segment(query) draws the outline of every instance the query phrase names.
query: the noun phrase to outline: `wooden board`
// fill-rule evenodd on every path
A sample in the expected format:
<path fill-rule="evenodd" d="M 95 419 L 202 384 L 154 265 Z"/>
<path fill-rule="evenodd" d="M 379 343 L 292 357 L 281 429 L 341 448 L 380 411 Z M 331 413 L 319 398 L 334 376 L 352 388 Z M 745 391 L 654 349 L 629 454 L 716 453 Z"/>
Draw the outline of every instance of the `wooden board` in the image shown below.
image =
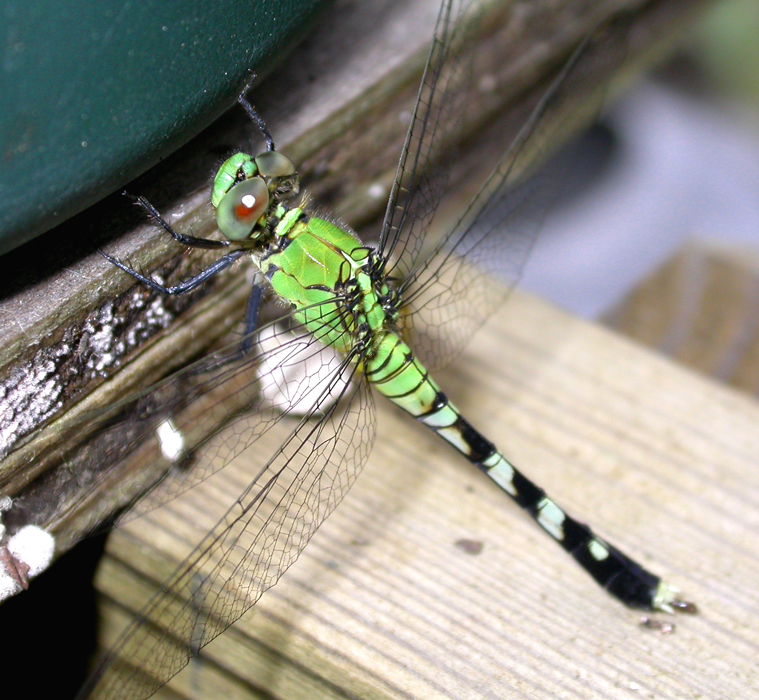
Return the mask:
<path fill-rule="evenodd" d="M 639 628 L 640 614 L 613 601 L 493 485 L 422 427 L 379 400 L 379 434 L 368 464 L 356 485 L 281 582 L 169 686 L 182 698 L 244 697 L 309 698 L 631 698 L 751 698 L 759 688 L 756 649 L 759 642 L 759 409 L 755 402 L 594 325 L 579 320 L 523 294 L 517 294 L 477 336 L 457 367 L 440 374 L 440 383 L 469 419 L 570 512 L 591 522 L 598 532 L 678 587 L 702 609 L 698 617 L 681 617 L 672 635 Z M 183 537 L 206 525 L 210 503 L 207 491 L 175 502 L 113 534 L 97 586 L 120 605 L 136 608 L 138 593 L 164 578 L 174 553 L 186 547 Z M 227 468 L 213 494 L 240 487 L 246 476 Z M 478 555 L 461 541 L 482 543 Z"/>
<path fill-rule="evenodd" d="M 643 281 L 606 317 L 605 322 L 617 330 L 674 358 L 681 363 L 755 395 L 759 392 L 759 251 L 747 247 L 694 240 L 682 248 L 679 252 Z"/>
<path fill-rule="evenodd" d="M 553 606 L 532 608 L 518 596 L 536 580 L 551 586 L 550 576 L 575 568 L 540 568 L 563 557 L 537 531 L 454 456 L 392 410 L 382 417 L 384 444 L 395 447 L 367 468 L 367 500 L 337 513 L 334 528 L 352 527 L 351 536 L 334 535 L 335 546 L 314 543 L 315 569 L 305 570 L 304 591 L 317 586 L 312 603 L 300 589 L 277 589 L 263 602 L 258 635 L 232 632 L 218 640 L 224 650 L 197 663 L 166 696 L 201 697 L 247 697 L 252 688 L 268 687 L 279 697 L 403 695 L 466 695 L 500 675 L 508 688 L 529 675 L 524 661 L 503 668 L 510 630 L 527 646 L 529 626 L 521 633 L 522 610 L 539 622 L 555 618 L 564 605 L 575 610 L 578 599 L 555 597 Z M 185 322 L 203 317 L 212 296 L 202 299 L 192 315 L 159 301 L 145 302 L 144 289 L 127 289 L 130 280 L 107 266 L 94 251 L 102 230 L 132 231 L 108 249 L 149 270 L 165 262 L 180 277 L 188 258 L 125 204 L 115 210 L 111 200 L 75 231 L 84 248 L 52 247 L 46 256 L 35 254 L 16 267 L 0 311 L 13 321 L 2 326 L 2 377 L 50 378 L 61 393 L 43 393 L 32 382 L 10 415 L 34 418 L 25 401 L 54 396 L 62 414 L 96 384 L 91 397 L 106 403 L 134 389 L 133 376 L 147 383 L 200 349 L 193 344 L 213 340 L 208 329 L 223 334 L 230 329 L 218 323 L 220 310 L 200 329 Z M 403 114 L 414 94 L 421 46 L 426 45 L 428 27 L 396 20 L 394 13 L 380 13 L 382 22 L 358 21 L 363 34 L 325 23 L 350 46 L 335 42 L 324 75 L 314 76 L 321 55 L 318 41 L 305 48 L 256 98 L 282 148 L 303 164 L 309 187 L 351 221 L 364 219 L 383 205 L 365 196 L 378 184 L 386 187 L 399 150 L 392 138 L 357 139 L 358 134 L 403 134 Z M 581 0 L 529 4 L 493 3 L 510 14 L 506 60 L 495 60 L 505 90 L 494 93 L 502 103 L 484 105 L 486 111 L 508 106 L 508 117 L 525 111 L 571 47 L 604 15 L 629 24 L 632 60 L 660 52 L 702 4 L 686 0 L 617 0 L 589 5 Z M 207 204 L 207 182 L 223 151 L 250 144 L 250 124 L 232 120 L 183 151 L 140 186 L 140 193 L 153 198 L 180 228 L 202 235 L 214 225 Z M 200 531 L 211 519 L 209 496 L 192 496 L 200 502 L 177 503 L 136 525 L 147 528 L 141 541 L 121 532 L 114 540 L 118 557 L 162 580 L 185 545 L 176 539 L 190 523 Z M 40 461 L 17 453 L 14 464 L 0 464 L 1 488 L 30 500 L 26 484 L 46 468 Z M 120 368 L 113 379 L 103 384 L 101 373 L 85 374 L 78 365 L 100 360 L 90 334 L 93 323 L 113 341 L 104 354 L 120 348 L 107 370 Z M 414 35 L 391 65 L 367 50 L 366 36 L 388 50 L 383 31 L 400 27 Z M 54 530 L 61 551 L 78 539 L 83 529 L 75 516 L 54 512 L 39 523 Z M 336 587 L 322 575 L 356 560 L 368 565 L 334 604 L 327 594 Z M 519 436 L 503 429 L 530 408 L 516 404 L 512 414 L 499 409 L 492 436 L 506 447 L 519 448 Z M 137 350 L 120 342 L 146 320 L 129 316 L 138 306 L 160 321 Z M 465 409 L 473 410 L 474 379 L 448 375 L 446 385 Z M 544 448 L 532 460 L 529 448 L 534 439 L 528 430 L 516 458 L 526 465 L 544 463 L 554 447 Z M 497 606 L 482 596 L 492 588 L 494 598 L 511 606 L 497 614 L 495 627 L 486 622 L 486 613 Z M 454 543 L 467 538 L 486 543 L 482 554 L 474 558 Z M 125 605 L 140 586 L 117 573 Z M 477 497 L 453 519 L 454 531 L 446 531 L 442 524 L 470 497 Z M 373 64 L 369 74 L 353 71 L 349 56 Z M 78 492 L 66 493 L 62 510 L 82 505 Z M 93 499 L 99 506 L 119 492 L 110 485 Z M 437 560 L 453 567 L 462 584 L 435 568 Z M 514 528 L 523 535 L 515 539 L 518 557 L 500 544 L 514 537 Z M 388 536 L 391 549 L 375 554 L 372 545 Z M 499 408 L 513 399 L 514 390 L 507 388 L 495 403 Z M 509 578 L 500 578 L 503 562 L 518 565 Z M 417 628 L 411 603 L 424 603 Z M 316 612 L 295 625 L 295 610 Z M 447 647 L 457 652 L 462 660 L 442 660 Z M 409 593 L 407 603 L 393 601 L 396 589 Z M 224 474 L 239 489 L 245 475 Z M 591 507 L 578 498 L 576 512 L 592 513 Z M 54 502 L 50 493 L 39 488 L 40 502 Z M 443 594 L 463 591 L 464 599 L 451 601 Z M 401 12 L 418 3 L 391 2 Z M 350 86 L 336 101 L 332 87 Z M 139 357 L 120 369 L 132 349 Z M 51 403 L 35 417 L 48 420 Z M 549 476 L 526 469 L 549 486 Z M 416 525 L 404 519 L 406 513 L 422 520 Z M 522 371 L 532 373 L 532 360 L 527 360 Z M 234 298 L 242 308 L 246 290 Z M 571 505 L 570 492 L 556 492 Z M 153 545 L 163 546 L 170 555 L 154 551 Z M 349 614 L 337 619 L 334 612 L 341 608 Z M 356 9 L 374 8 L 374 3 L 358 4 Z M 198 689 L 208 681 L 216 691 Z M 456 668 L 437 677 L 452 662 Z M 505 529 L 501 519 L 512 513 Z M 569 401 L 561 409 L 575 410 Z"/>

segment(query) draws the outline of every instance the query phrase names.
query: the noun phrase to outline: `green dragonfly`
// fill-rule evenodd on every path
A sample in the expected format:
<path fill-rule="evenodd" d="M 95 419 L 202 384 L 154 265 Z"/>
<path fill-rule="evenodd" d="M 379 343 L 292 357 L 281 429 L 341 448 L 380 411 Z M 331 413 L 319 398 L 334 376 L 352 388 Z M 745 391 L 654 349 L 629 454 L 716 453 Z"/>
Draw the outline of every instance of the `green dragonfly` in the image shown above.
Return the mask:
<path fill-rule="evenodd" d="M 277 150 L 263 122 L 243 94 L 238 99 L 268 142 L 266 150 L 255 157 L 239 152 L 223 163 L 214 180 L 211 198 L 222 239 L 203 239 L 177 232 L 142 196 L 136 201 L 165 232 L 183 245 L 224 251 L 219 259 L 192 278 L 168 288 L 103 253 L 114 264 L 159 293 L 187 293 L 244 257 L 250 259 L 263 281 L 252 288 L 242 341 L 201 361 L 104 413 L 88 458 L 114 463 L 127 460 L 150 443 L 166 470 L 138 472 L 136 512 L 144 512 L 199 484 L 243 453 L 254 453 L 262 435 L 289 418 L 295 425 L 274 454 L 260 459 L 256 476 L 133 623 L 82 691 L 81 698 L 147 698 L 187 664 L 193 653 L 220 634 L 254 604 L 294 562 L 320 524 L 340 502 L 366 461 L 375 436 L 372 388 L 436 433 L 509 495 L 607 591 L 629 606 L 662 611 L 695 611 L 695 606 L 677 598 L 676 591 L 569 515 L 515 467 L 501 451 L 464 418 L 430 373 L 455 359 L 473 333 L 503 301 L 506 287 L 495 286 L 481 269 L 506 242 L 526 254 L 541 212 L 551 197 L 522 177 L 527 165 L 538 161 L 551 119 L 579 71 L 593 38 L 577 49 L 546 92 L 491 175 L 452 228 L 435 243 L 428 242 L 430 223 L 446 188 L 447 168 L 435 165 L 440 144 L 447 144 L 468 98 L 467 47 L 478 4 L 469 0 L 443 1 L 377 245 L 363 244 L 351 229 L 316 211 L 307 199 L 293 204 L 299 181 L 295 165 Z M 259 327 L 259 309 L 267 293 L 288 310 L 275 322 Z M 136 672 L 117 674 L 111 660 L 126 657 Z M 146 621 L 159 618 L 166 627 L 160 634 Z M 200 422 L 206 426 L 201 436 L 192 433 Z"/>

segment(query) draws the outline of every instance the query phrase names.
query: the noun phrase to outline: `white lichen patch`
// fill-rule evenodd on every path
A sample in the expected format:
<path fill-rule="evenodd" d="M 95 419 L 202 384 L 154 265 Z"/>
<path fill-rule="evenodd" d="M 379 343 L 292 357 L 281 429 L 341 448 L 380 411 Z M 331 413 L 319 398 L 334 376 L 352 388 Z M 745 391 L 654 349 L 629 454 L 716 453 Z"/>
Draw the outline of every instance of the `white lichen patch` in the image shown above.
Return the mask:
<path fill-rule="evenodd" d="M 19 569 L 24 568 L 26 578 L 33 578 L 48 568 L 52 561 L 55 549 L 55 540 L 50 534 L 41 528 L 33 525 L 29 525 L 22 528 L 7 541 L 6 550 L 17 564 Z M 18 593 L 23 590 L 16 577 L 12 572 L 0 569 L 0 601 Z"/>

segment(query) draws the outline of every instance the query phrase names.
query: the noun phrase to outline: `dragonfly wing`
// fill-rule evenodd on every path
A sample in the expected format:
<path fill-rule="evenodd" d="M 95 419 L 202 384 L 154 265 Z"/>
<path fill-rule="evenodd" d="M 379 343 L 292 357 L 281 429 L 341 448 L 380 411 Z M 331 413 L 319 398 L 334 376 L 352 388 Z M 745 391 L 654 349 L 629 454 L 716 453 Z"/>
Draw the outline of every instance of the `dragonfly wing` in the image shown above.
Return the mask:
<path fill-rule="evenodd" d="M 447 184 L 449 172 L 443 165 L 433 166 L 444 149 L 448 151 L 446 161 L 453 160 L 451 136 L 460 132 L 469 93 L 472 89 L 471 61 L 464 61 L 464 48 L 468 34 L 472 27 L 473 3 L 469 0 L 447 0 L 442 3 L 417 98 L 411 114 L 409 127 L 401 154 L 380 237 L 379 249 L 385 258 L 394 260 L 394 275 L 404 277 L 412 267 L 420 252 L 425 233 L 437 209 Z"/>
<path fill-rule="evenodd" d="M 344 388 L 336 378 L 344 361 L 303 327 L 291 322 L 289 326 L 270 324 L 255 331 L 251 350 L 241 354 L 239 341 L 161 381 L 141 393 L 106 408 L 84 414 L 67 428 L 66 436 L 77 435 L 76 443 L 62 450 L 56 445 L 35 450 L 34 441 L 24 447 L 51 463 L 51 480 L 34 485 L 47 507 L 44 524 L 73 523 L 73 530 L 81 534 L 113 526 L 112 509 L 130 507 L 118 521 L 130 520 L 173 499 L 212 476 L 289 416 L 306 414 L 316 402 L 325 405 L 328 392 L 339 395 Z M 215 437 L 223 429 L 224 441 Z M 27 494 L 26 500 L 33 500 L 33 494 Z"/>
<path fill-rule="evenodd" d="M 603 36 L 602 32 L 582 43 L 542 96 L 502 158 L 457 222 L 426 257 L 411 270 L 400 286 L 404 307 L 402 330 L 411 346 L 431 371 L 449 363 L 460 353 L 476 329 L 503 303 L 504 297 L 519 278 L 542 222 L 559 193 L 560 187 L 550 173 L 535 172 L 559 134 L 570 133 L 599 114 L 607 90 L 592 81 Z M 494 274 L 503 284 L 495 284 L 488 273 Z"/>
<path fill-rule="evenodd" d="M 324 409 L 341 396 L 351 375 L 345 369 L 345 360 L 300 324 L 283 325 L 275 323 L 267 325 L 256 332 L 254 350 L 242 355 L 237 344 L 223 352 L 207 358 L 171 379 L 171 392 L 177 396 L 178 405 L 163 401 L 155 407 L 150 415 L 158 450 L 166 462 L 166 433 L 181 436 L 187 443 L 188 460 L 162 472 L 154 487 L 145 492 L 122 519 L 131 519 L 167 502 L 202 482 L 233 461 L 285 418 L 313 414 L 315 405 Z M 143 409 L 139 419 L 144 425 L 146 413 Z M 223 430 L 223 440 L 217 436 Z"/>
<path fill-rule="evenodd" d="M 148 697 L 189 663 L 189 659 L 248 610 L 296 559 L 318 527 L 342 499 L 368 457 L 374 439 L 376 418 L 370 388 L 352 362 L 345 360 L 334 378 L 353 378 L 353 382 L 342 382 L 344 397 L 336 404 L 326 391 L 312 411 L 299 424 L 205 538 L 143 610 L 84 689 L 81 697 L 133 700 Z M 125 658 L 132 668 L 126 674 L 114 659 Z"/>

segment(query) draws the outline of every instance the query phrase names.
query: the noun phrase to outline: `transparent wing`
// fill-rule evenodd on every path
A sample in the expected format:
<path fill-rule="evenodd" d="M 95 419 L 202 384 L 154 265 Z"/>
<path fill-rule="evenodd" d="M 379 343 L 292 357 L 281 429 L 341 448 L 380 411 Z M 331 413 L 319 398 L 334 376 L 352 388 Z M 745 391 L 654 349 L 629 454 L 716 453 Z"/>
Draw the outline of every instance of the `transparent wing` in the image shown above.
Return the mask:
<path fill-rule="evenodd" d="M 206 479 L 231 462 L 286 417 L 311 414 L 316 406 L 324 406 L 331 398 L 335 402 L 344 390 L 346 360 L 320 341 L 321 333 L 313 334 L 298 323 L 280 324 L 267 325 L 255 333 L 254 351 L 241 355 L 237 345 L 203 360 L 140 398 L 137 411 L 131 410 L 132 422 L 137 417 L 144 433 L 146 423 L 155 436 L 154 465 L 157 457 L 165 463 L 170 462 L 171 446 L 168 442 L 181 436 L 187 444 L 177 460 L 162 472 L 160 478 L 149 491 L 141 484 L 141 498 L 123 517 L 130 519 L 167 502 Z M 223 426 L 224 440 L 219 439 L 217 433 Z M 185 453 L 189 455 L 186 464 L 182 460 Z"/>
<path fill-rule="evenodd" d="M 213 528 L 148 605 L 122 637 L 112 653 L 82 692 L 82 697 L 132 700 L 148 697 L 185 666 L 197 650 L 216 637 L 248 610 L 296 559 L 318 527 L 341 500 L 365 462 L 374 440 L 376 419 L 370 389 L 352 362 L 344 361 L 332 378 L 332 387 L 343 386 L 341 400 L 337 404 L 326 391 Z M 126 672 L 113 662 L 118 656 L 128 661 L 130 669 Z M 226 429 L 214 439 L 224 442 Z"/>
<path fill-rule="evenodd" d="M 44 507 L 35 507 L 36 523 L 44 526 L 65 520 L 79 534 L 110 527 L 113 523 L 106 520 L 115 507 L 125 510 L 120 520 L 128 520 L 169 501 L 210 477 L 257 441 L 289 415 L 304 415 L 318 402 L 324 403 L 331 392 L 338 395 L 343 387 L 333 383 L 345 360 L 292 319 L 288 326 L 275 322 L 255 331 L 251 352 L 241 354 L 239 341 L 132 397 L 101 410 L 83 414 L 75 425 L 67 426 L 67 435 L 77 435 L 76 443 L 62 454 L 58 443 L 36 451 L 34 443 L 24 446 L 30 453 L 51 463 L 50 477 L 28 489 L 22 502 L 39 504 L 44 499 Z M 213 437 L 226 427 L 224 441 Z"/>
<path fill-rule="evenodd" d="M 446 161 L 454 159 L 450 135 L 458 133 L 464 117 L 471 78 L 471 62 L 462 60 L 463 49 L 468 31 L 471 27 L 476 4 L 468 0 L 447 0 L 442 3 L 416 102 L 411 114 L 409 127 L 399 162 L 380 236 L 379 249 L 385 259 L 394 259 L 393 274 L 401 278 L 407 274 L 419 255 L 427 228 L 437 209 L 448 181 L 449 170 L 442 166 L 433 166 L 442 150 L 448 149 Z"/>
<path fill-rule="evenodd" d="M 475 331 L 503 302 L 505 296 L 519 277 L 541 224 L 561 188 L 550 174 L 534 172 L 559 134 L 571 133 L 574 125 L 581 125 L 600 112 L 605 90 L 596 84 L 590 89 L 599 46 L 604 38 L 600 34 L 586 40 L 574 53 L 544 94 L 492 173 L 456 223 L 424 259 L 413 268 L 398 287 L 403 301 L 402 330 L 408 342 L 431 372 L 449 363 L 460 353 Z M 501 283 L 495 283 L 489 273 L 494 274 Z"/>

